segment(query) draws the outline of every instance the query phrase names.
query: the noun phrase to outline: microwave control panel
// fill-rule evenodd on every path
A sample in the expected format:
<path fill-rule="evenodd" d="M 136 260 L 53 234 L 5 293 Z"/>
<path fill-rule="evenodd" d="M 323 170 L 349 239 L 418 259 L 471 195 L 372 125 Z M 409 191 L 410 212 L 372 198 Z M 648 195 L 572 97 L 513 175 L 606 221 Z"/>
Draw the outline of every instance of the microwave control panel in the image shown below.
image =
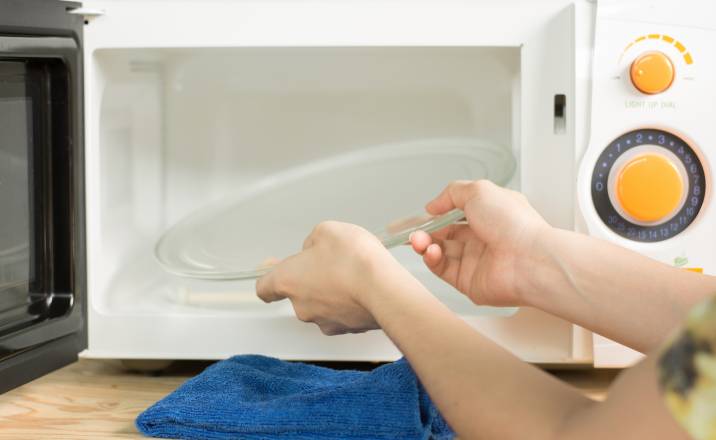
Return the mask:
<path fill-rule="evenodd" d="M 716 67 L 716 28 L 712 20 L 716 7 L 710 2 L 695 1 L 671 2 L 667 0 L 601 0 L 597 5 L 590 69 L 589 136 L 578 168 L 577 197 L 580 217 L 589 234 L 614 243 L 680 269 L 716 275 L 716 211 L 713 206 L 713 165 L 716 161 L 716 81 L 712 78 Z M 620 367 L 636 362 L 642 355 L 598 335 L 593 335 L 594 365 L 598 367 Z"/>
<path fill-rule="evenodd" d="M 639 252 L 671 265 L 716 274 L 716 227 L 716 213 L 712 207 L 712 165 L 716 159 L 716 83 L 711 72 L 716 71 L 716 27 L 702 25 L 701 18 L 707 11 L 698 12 L 699 7 L 712 8 L 704 2 L 690 9 L 661 3 L 658 7 L 640 8 L 630 2 L 605 2 L 598 5 L 592 53 L 590 127 L 589 141 L 581 161 L 578 176 L 578 197 L 580 212 L 589 233 Z"/>

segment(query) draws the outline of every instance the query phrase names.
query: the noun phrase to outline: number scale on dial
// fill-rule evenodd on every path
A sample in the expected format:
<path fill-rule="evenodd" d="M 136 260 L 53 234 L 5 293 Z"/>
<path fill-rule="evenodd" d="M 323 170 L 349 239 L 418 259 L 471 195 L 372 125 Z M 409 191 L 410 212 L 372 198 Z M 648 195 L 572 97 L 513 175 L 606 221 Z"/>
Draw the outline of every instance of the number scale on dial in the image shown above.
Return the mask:
<path fill-rule="evenodd" d="M 673 134 L 659 129 L 642 129 L 629 132 L 612 141 L 601 154 L 594 168 L 591 185 L 593 203 L 601 220 L 613 231 L 619 235 L 628 239 L 641 242 L 657 242 L 672 238 L 686 229 L 696 218 L 704 202 L 705 188 L 705 179 L 703 166 L 693 149 L 684 140 Z M 639 224 L 625 217 L 614 205 L 613 199 L 609 193 L 609 178 L 615 164 L 625 153 L 634 148 L 647 145 L 657 150 L 661 148 L 669 151 L 678 158 L 685 170 L 687 183 L 685 199 L 679 210 L 661 221 L 647 224 Z"/>

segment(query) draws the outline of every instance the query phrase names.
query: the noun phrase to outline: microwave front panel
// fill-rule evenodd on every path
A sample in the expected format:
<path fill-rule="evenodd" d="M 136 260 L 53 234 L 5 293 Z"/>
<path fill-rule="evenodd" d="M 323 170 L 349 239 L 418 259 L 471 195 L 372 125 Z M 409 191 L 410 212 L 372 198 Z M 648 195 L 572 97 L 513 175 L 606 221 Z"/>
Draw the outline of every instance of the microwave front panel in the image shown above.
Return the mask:
<path fill-rule="evenodd" d="M 716 275 L 716 248 L 712 245 L 716 239 L 716 211 L 713 206 L 713 165 L 716 154 L 716 128 L 709 119 L 716 111 L 716 84 L 711 73 L 716 66 L 713 48 L 716 43 L 716 29 L 710 21 L 716 11 L 713 4 L 696 0 L 687 2 L 647 1 L 626 2 L 604 1 L 598 4 L 592 68 L 592 93 L 589 142 L 580 166 L 577 190 L 580 210 L 589 233 L 646 255 L 671 266 Z M 596 365 L 606 367 L 624 366 L 641 358 L 639 354 L 602 337 L 595 337 L 594 356 Z"/>
<path fill-rule="evenodd" d="M 579 185 L 580 205 L 591 233 L 652 257 L 670 265 L 716 274 L 716 253 L 710 244 L 716 239 L 713 226 L 716 219 L 712 201 L 713 163 L 716 152 L 716 130 L 706 117 L 716 112 L 716 87 L 709 74 L 716 66 L 712 48 L 716 41 L 716 30 L 692 26 L 682 17 L 682 26 L 657 23 L 657 17 L 646 17 L 644 22 L 626 19 L 631 7 L 606 9 L 598 21 L 595 41 L 591 139 L 581 167 Z M 698 20 L 714 9 L 711 4 L 693 2 L 693 20 Z"/>

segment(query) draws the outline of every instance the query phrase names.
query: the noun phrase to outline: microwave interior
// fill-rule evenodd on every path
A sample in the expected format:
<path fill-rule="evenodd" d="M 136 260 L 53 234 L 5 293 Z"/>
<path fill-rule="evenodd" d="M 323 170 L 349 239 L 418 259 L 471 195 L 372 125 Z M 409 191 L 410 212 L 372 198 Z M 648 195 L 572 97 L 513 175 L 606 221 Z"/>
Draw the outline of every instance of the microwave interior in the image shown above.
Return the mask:
<path fill-rule="evenodd" d="M 237 208 L 236 227 L 222 231 L 235 253 L 260 260 L 298 252 L 313 224 L 329 219 L 354 222 L 373 230 L 395 219 L 422 213 L 424 205 L 452 179 L 500 178 L 499 184 L 520 190 L 519 112 L 520 47 L 235 47 L 227 48 L 100 49 L 88 59 L 101 86 L 98 143 L 88 142 L 99 164 L 88 166 L 88 185 L 98 185 L 98 205 L 88 204 L 89 245 L 96 249 L 89 262 L 92 283 L 91 306 L 103 314 L 226 314 L 260 316 L 293 313 L 289 303 L 262 304 L 254 295 L 254 281 L 205 281 L 169 274 L 157 261 L 154 254 L 157 241 L 174 225 L 193 214 L 221 204 L 240 204 L 247 187 L 256 195 L 245 209 Z M 476 306 L 430 274 L 408 247 L 393 248 L 392 253 L 452 309 L 462 315 L 508 315 L 515 310 Z M 285 177 L 318 167 L 320 171 L 297 183 Z M 431 153 L 423 156 L 412 154 L 417 150 Z"/>

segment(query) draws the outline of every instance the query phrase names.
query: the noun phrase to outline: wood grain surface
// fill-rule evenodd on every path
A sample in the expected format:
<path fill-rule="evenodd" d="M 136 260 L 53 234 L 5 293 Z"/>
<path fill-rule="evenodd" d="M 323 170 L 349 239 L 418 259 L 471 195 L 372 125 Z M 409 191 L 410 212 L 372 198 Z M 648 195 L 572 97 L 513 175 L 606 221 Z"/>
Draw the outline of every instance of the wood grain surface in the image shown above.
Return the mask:
<path fill-rule="evenodd" d="M 137 415 L 146 408 L 173 390 L 188 378 L 201 372 L 208 364 L 204 362 L 177 362 L 159 375 L 127 371 L 119 361 L 83 359 L 76 363 L 0 396 L 0 439 L 132 439 L 143 438 L 136 430 L 133 423 Z M 587 395 L 597 399 L 604 398 L 606 389 L 615 376 L 615 371 L 580 370 L 555 373 L 560 378 L 575 385 Z"/>

